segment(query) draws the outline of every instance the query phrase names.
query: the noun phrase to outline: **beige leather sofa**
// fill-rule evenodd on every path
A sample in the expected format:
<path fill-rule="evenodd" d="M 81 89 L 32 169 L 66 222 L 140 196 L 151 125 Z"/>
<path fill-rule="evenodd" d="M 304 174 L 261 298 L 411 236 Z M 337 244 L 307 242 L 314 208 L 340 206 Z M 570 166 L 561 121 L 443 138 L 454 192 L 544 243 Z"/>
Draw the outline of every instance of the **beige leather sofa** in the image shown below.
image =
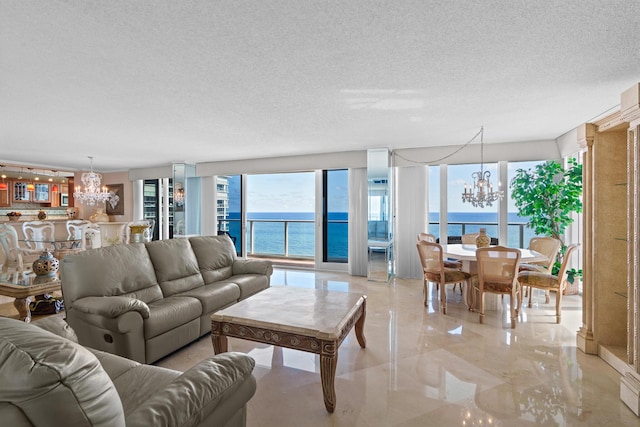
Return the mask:
<path fill-rule="evenodd" d="M 212 313 L 269 287 L 272 265 L 270 261 L 237 259 L 233 243 L 227 235 L 166 240 L 104 247 L 66 256 L 61 263 L 62 288 L 67 320 L 76 332 L 80 344 L 129 358 L 142 363 L 151 363 L 210 332 Z"/>
<path fill-rule="evenodd" d="M 150 365 L 143 365 L 131 360 L 81 346 L 75 342 L 75 335 L 61 317 L 53 316 L 30 324 L 8 318 L 0 318 L 0 425 L 13 427 L 32 426 L 96 426 L 115 427 L 150 426 L 159 427 L 214 426 L 237 427 L 246 425 L 246 404 L 255 393 L 256 385 L 252 372 L 254 365 L 253 359 L 241 353 L 225 353 L 206 359 L 184 373 Z"/>

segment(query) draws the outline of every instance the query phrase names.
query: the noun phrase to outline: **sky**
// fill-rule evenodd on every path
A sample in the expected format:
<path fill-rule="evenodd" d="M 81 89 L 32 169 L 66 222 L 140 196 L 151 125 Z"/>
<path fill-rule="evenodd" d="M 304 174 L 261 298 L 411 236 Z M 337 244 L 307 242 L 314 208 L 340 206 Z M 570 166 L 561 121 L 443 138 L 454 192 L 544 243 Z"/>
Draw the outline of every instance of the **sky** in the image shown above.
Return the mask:
<path fill-rule="evenodd" d="M 251 175 L 247 175 L 247 208 L 247 212 L 315 212 L 315 172 L 303 172 L 299 173 L 290 173 Z M 329 210 L 333 212 L 348 212 L 348 188 L 347 181 L 348 171 L 332 171 L 329 178 Z M 239 211 L 239 190 L 237 178 L 231 178 L 230 183 L 230 193 L 229 197 L 230 211 Z"/>

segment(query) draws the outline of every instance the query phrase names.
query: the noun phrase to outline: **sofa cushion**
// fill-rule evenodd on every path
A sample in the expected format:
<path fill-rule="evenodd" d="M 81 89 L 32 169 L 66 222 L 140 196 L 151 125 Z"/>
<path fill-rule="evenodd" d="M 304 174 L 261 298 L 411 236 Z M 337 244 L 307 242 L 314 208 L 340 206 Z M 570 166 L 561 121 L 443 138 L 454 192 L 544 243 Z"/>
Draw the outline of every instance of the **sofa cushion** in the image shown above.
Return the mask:
<path fill-rule="evenodd" d="M 269 277 L 264 275 L 256 274 L 245 274 L 243 275 L 235 275 L 229 278 L 227 281 L 232 282 L 238 285 L 240 289 L 240 299 L 244 299 L 251 295 L 256 293 L 269 287 Z"/>
<path fill-rule="evenodd" d="M 206 285 L 203 287 L 195 289 L 180 294 L 177 296 L 186 296 L 196 298 L 199 300 L 202 305 L 202 310 L 203 314 L 208 314 L 232 304 L 236 302 L 240 299 L 241 291 L 237 284 L 226 281 L 222 281 Z"/>
<path fill-rule="evenodd" d="M 117 390 L 95 356 L 88 350 L 69 340 L 63 339 L 45 330 L 14 319 L 0 318 L 0 397 L 0 401 L 9 402 L 20 409 L 33 425 L 51 425 L 55 424 L 75 426 L 124 426 L 125 422 L 123 409 Z"/>
<path fill-rule="evenodd" d="M 162 292 L 158 284 L 153 265 L 144 244 L 129 244 L 105 247 L 81 252 L 65 256 L 61 263 L 62 286 L 65 302 L 65 308 L 70 309 L 76 299 L 91 296 L 102 296 L 129 295 L 148 303 L 163 297 Z"/>
<path fill-rule="evenodd" d="M 149 318 L 144 321 L 144 333 L 145 339 L 152 338 L 177 327 L 185 324 L 192 320 L 199 318 L 202 313 L 202 306 L 198 299 L 188 297 L 172 296 L 154 302 L 149 304 L 150 312 Z"/>
<path fill-rule="evenodd" d="M 155 273 L 159 284 L 165 297 L 169 296 L 202 286 L 204 285 L 196 257 L 187 239 L 169 239 L 167 240 L 160 240 L 146 243 L 146 247 L 155 269 Z"/>
<path fill-rule="evenodd" d="M 232 276 L 232 266 L 237 257 L 234 245 L 230 238 L 226 235 L 219 236 L 200 236 L 188 238 L 196 257 L 205 284 L 209 284 L 218 281 L 225 280 Z"/>

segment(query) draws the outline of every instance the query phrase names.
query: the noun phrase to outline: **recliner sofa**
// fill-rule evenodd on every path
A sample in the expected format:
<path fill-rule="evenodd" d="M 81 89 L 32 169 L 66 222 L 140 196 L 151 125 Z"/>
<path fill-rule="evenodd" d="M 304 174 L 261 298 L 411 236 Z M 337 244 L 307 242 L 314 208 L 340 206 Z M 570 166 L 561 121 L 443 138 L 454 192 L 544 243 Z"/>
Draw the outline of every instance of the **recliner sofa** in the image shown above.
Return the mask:
<path fill-rule="evenodd" d="M 60 316 L 50 316 L 30 324 L 9 318 L 0 318 L 0 420 L 0 424 L 13 427 L 34 426 L 93 426 L 116 427 L 125 426 L 184 427 L 207 426 L 242 427 L 246 425 L 246 404 L 256 392 L 256 381 L 252 374 L 255 362 L 252 358 L 241 353 L 223 353 L 202 361 L 184 373 L 156 366 L 144 365 L 129 359 L 78 345 L 73 331 Z"/>
<path fill-rule="evenodd" d="M 204 236 L 111 246 L 90 250 L 67 256 L 61 262 L 62 289 L 67 319 L 82 345 L 120 355 L 142 363 L 151 363 L 211 332 L 210 314 L 269 287 L 273 269 L 270 261 L 238 259 L 233 244 L 228 236 Z"/>

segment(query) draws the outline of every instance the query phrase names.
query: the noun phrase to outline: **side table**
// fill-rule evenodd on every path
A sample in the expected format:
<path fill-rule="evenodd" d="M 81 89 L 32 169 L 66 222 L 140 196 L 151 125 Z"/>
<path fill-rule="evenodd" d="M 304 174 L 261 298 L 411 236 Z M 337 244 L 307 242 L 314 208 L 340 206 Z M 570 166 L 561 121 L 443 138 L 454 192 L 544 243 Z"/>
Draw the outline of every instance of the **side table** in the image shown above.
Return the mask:
<path fill-rule="evenodd" d="M 5 273 L 0 274 L 0 295 L 11 297 L 15 298 L 14 303 L 14 307 L 18 310 L 20 320 L 27 322 L 31 322 L 31 314 L 29 305 L 33 296 L 49 293 L 61 290 L 61 282 L 58 274 L 47 276 L 39 276 L 32 272 L 27 272 Z"/>

